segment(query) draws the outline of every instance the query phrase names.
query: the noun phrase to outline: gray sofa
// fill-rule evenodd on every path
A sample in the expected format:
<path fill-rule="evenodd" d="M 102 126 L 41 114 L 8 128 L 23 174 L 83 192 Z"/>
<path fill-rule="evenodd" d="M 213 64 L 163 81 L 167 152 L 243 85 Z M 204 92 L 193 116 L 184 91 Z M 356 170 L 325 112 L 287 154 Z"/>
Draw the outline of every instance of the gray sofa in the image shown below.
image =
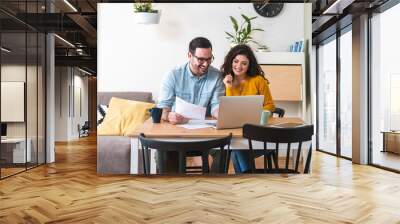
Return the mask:
<path fill-rule="evenodd" d="M 130 172 L 131 145 L 129 137 L 121 136 L 97 136 L 97 174 L 129 174 Z M 147 102 L 153 102 L 151 92 L 98 92 L 97 97 L 97 104 L 108 105 L 111 98 L 116 97 L 125 99 L 132 100 Z"/>

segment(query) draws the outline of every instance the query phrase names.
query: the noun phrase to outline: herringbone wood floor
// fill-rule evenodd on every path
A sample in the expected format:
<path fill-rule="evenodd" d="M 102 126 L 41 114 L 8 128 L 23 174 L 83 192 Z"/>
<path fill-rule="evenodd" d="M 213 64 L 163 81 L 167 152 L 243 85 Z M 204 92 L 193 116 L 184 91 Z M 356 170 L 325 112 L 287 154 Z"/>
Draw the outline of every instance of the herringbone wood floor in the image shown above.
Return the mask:
<path fill-rule="evenodd" d="M 0 223 L 179 223 L 388 223 L 400 223 L 400 175 L 366 166 L 352 165 L 350 161 L 339 159 L 318 152 L 314 154 L 312 174 L 284 176 L 276 175 L 261 175 L 233 177 L 156 177 L 112 176 L 97 176 L 96 171 L 96 139 L 92 137 L 80 141 L 57 145 L 55 164 L 40 167 L 7 179 L 0 181 Z"/>

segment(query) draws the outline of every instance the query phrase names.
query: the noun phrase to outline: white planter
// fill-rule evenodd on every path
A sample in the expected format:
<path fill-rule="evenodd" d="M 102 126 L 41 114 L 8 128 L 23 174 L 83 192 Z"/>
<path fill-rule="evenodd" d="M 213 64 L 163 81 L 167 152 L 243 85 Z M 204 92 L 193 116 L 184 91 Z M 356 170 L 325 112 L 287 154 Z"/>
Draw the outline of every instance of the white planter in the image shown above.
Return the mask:
<path fill-rule="evenodd" d="M 237 45 L 239 44 L 236 43 L 230 43 L 230 47 L 232 48 L 236 46 Z"/>
<path fill-rule="evenodd" d="M 138 12 L 135 13 L 135 19 L 136 23 L 141 24 L 158 24 L 160 19 L 160 10 L 156 13 Z"/>

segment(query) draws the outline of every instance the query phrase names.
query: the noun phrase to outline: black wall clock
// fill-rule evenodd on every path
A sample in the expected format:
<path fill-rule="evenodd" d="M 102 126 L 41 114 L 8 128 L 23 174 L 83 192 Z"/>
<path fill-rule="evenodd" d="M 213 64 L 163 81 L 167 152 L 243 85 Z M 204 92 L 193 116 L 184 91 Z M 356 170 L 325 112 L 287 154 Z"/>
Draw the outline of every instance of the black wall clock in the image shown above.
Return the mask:
<path fill-rule="evenodd" d="M 273 17 L 279 14 L 281 11 L 284 5 L 284 3 L 253 3 L 254 8 L 258 14 L 264 17 Z"/>

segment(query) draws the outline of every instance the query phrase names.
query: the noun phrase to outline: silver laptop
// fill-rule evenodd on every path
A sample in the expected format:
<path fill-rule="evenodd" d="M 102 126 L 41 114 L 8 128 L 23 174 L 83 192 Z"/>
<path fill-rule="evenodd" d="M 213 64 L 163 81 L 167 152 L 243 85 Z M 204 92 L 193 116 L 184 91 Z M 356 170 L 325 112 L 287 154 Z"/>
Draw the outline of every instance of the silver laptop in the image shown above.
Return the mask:
<path fill-rule="evenodd" d="M 263 107 L 264 95 L 253 95 L 249 96 L 220 96 L 219 113 L 218 118 L 216 126 L 217 129 L 240 128 L 246 123 L 255 124 L 259 124 Z"/>

